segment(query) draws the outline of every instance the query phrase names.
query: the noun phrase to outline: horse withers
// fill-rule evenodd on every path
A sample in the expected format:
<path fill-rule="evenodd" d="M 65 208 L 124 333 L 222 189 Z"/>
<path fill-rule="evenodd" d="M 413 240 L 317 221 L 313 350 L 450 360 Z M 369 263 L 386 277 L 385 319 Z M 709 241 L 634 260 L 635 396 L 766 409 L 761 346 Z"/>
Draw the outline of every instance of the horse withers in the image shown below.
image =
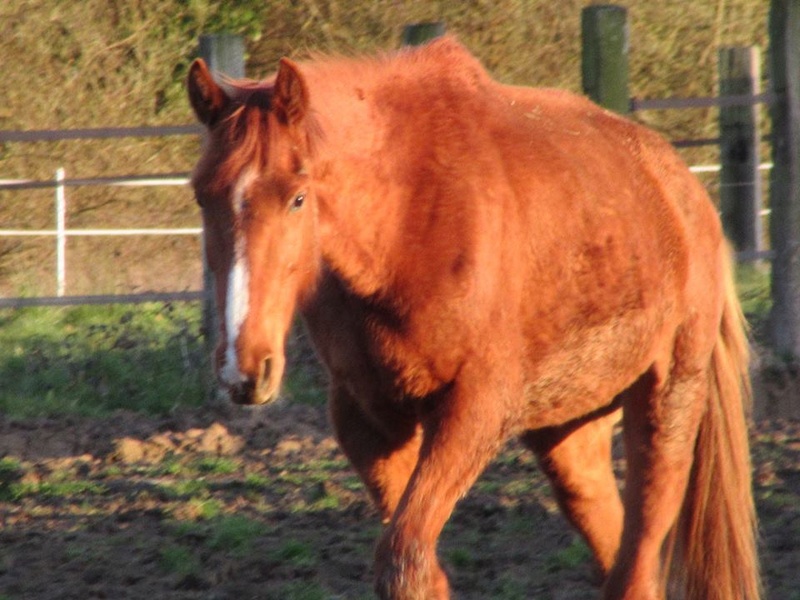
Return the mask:
<path fill-rule="evenodd" d="M 518 435 L 537 455 L 565 515 L 586 539 L 604 576 L 602 598 L 652 600 L 671 596 L 695 600 L 756 599 L 760 593 L 746 421 L 748 352 L 742 314 L 733 288 L 730 257 L 714 205 L 671 146 L 655 133 L 566 92 L 501 85 L 451 36 L 422 47 L 371 58 L 318 58 L 299 64 L 283 59 L 273 79 L 217 83 L 200 59 L 192 65 L 188 80 L 189 101 L 209 133 L 192 181 L 203 216 L 207 262 L 214 274 L 221 329 L 215 367 L 233 402 L 261 405 L 276 397 L 284 369 L 286 335 L 299 309 L 330 376 L 330 415 L 340 445 L 363 481 L 387 524 L 376 549 L 376 592 L 384 600 L 442 600 L 450 597 L 447 578 L 436 557 L 437 538 L 456 504 L 507 440 Z M 621 414 L 627 462 L 624 496 L 621 500 L 611 465 L 612 427 Z"/>

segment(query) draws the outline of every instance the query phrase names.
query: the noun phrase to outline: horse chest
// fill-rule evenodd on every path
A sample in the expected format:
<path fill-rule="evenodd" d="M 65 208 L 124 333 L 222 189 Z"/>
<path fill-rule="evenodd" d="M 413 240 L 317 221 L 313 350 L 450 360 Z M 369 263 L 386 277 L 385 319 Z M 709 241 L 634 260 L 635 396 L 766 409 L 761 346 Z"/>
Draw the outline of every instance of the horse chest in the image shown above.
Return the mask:
<path fill-rule="evenodd" d="M 320 285 L 316 301 L 303 312 L 320 355 L 335 382 L 347 384 L 356 395 L 402 398 L 428 396 L 450 383 L 457 373 L 461 355 L 449 348 L 459 348 L 460 344 L 452 344 L 452 333 L 447 322 L 431 323 L 420 314 L 408 319 L 398 319 L 351 294 L 339 280 L 331 278 Z"/>

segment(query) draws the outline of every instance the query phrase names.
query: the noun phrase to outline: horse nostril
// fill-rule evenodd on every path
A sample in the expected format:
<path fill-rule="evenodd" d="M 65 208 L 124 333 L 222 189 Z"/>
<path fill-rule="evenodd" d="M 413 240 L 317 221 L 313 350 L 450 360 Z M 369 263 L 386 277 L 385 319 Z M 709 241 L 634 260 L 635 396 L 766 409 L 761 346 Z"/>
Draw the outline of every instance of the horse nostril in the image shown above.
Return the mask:
<path fill-rule="evenodd" d="M 268 356 L 259 363 L 257 373 L 248 375 L 237 374 L 239 378 L 234 382 L 226 385 L 232 401 L 237 404 L 244 405 L 256 405 L 268 403 L 276 398 L 278 380 L 282 372 L 280 359 L 274 360 L 272 356 Z M 223 377 L 222 382 L 226 381 Z"/>
<path fill-rule="evenodd" d="M 272 357 L 268 356 L 263 360 L 258 374 L 258 378 L 255 383 L 254 398 L 256 404 L 262 404 L 270 401 L 274 392 L 272 376 L 274 366 Z"/>
<path fill-rule="evenodd" d="M 259 383 L 267 382 L 270 378 L 272 368 L 272 357 L 268 355 L 263 361 L 260 372 L 259 377 Z"/>

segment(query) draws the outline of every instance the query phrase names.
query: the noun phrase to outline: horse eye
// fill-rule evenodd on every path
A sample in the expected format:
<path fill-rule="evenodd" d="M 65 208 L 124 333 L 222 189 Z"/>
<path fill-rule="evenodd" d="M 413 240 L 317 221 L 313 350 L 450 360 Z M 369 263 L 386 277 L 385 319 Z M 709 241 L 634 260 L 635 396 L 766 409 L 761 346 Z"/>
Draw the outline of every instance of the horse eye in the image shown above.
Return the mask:
<path fill-rule="evenodd" d="M 303 206 L 306 196 L 301 193 L 294 197 L 290 205 L 290 210 L 295 211 L 299 209 Z"/>

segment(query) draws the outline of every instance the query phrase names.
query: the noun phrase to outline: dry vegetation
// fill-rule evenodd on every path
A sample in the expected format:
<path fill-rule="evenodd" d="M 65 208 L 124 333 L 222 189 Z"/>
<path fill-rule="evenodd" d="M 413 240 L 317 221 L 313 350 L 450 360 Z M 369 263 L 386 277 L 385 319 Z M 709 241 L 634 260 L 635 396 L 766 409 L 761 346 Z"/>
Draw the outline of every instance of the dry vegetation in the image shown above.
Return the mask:
<path fill-rule="evenodd" d="M 474 51 L 497 78 L 508 83 L 561 87 L 579 91 L 580 11 L 586 1 L 490 0 L 443 1 L 377 0 L 356 3 L 339 0 L 245 0 L 234 3 L 209 0 L 6 0 L 0 8 L 0 129 L 28 129 L 181 124 L 192 122 L 182 83 L 201 33 L 229 31 L 246 37 L 248 75 L 266 76 L 281 55 L 301 56 L 311 50 L 350 53 L 397 47 L 404 23 L 440 19 Z M 724 45 L 766 45 L 767 3 L 761 0 L 704 0 L 699 2 L 630 0 L 618 2 L 630 8 L 632 95 L 643 97 L 712 95 L 715 91 L 717 47 Z M 57 167 L 64 167 L 69 177 L 87 177 L 112 174 L 188 172 L 196 156 L 196 139 L 186 137 L 24 144 L 11 142 L 0 146 L 0 178 L 51 178 Z M 91 242 L 70 242 L 68 292 L 75 293 L 186 288 L 199 283 L 197 240 L 173 239 L 147 242 L 105 238 Z M 104 188 L 74 188 L 69 191 L 71 227 L 195 225 L 198 217 L 188 191 L 170 187 L 127 190 Z M 51 293 L 52 241 L 0 241 L 0 293 Z M 51 191 L 0 192 L 0 227 L 47 227 L 53 222 Z M 637 116 L 672 138 L 714 137 L 717 112 L 706 109 L 687 111 L 653 111 Z M 713 148 L 687 156 L 690 161 L 715 159 Z M 147 267 L 146 259 L 164 254 L 161 264 Z"/>

